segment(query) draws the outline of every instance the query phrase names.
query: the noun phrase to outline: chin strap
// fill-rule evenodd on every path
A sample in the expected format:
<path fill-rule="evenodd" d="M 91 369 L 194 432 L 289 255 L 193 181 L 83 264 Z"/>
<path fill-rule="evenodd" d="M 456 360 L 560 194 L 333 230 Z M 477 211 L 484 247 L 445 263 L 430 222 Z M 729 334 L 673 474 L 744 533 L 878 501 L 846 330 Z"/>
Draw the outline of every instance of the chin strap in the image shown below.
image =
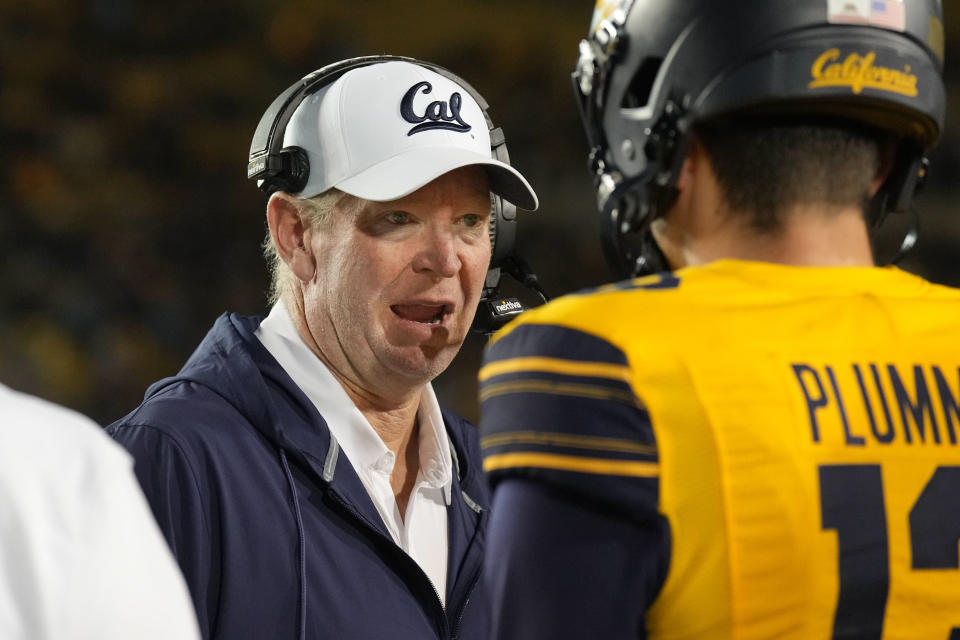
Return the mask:
<path fill-rule="evenodd" d="M 650 225 L 660 212 L 669 208 L 676 193 L 672 188 L 653 184 L 659 170 L 653 165 L 637 175 L 614 186 L 603 199 L 601 210 L 601 239 L 604 256 L 618 278 L 632 278 L 670 270 L 669 263 L 657 243 L 650 230 Z M 614 181 L 606 174 L 608 184 Z M 652 198 L 651 191 L 657 195 Z"/>
<path fill-rule="evenodd" d="M 653 235 L 648 229 L 645 233 L 641 243 L 640 252 L 635 263 L 633 277 L 638 277 L 671 271 L 672 270 L 666 257 L 660 248 Z"/>
<path fill-rule="evenodd" d="M 910 215 L 911 221 L 893 257 L 887 262 L 877 262 L 888 265 L 897 264 L 918 244 L 920 225 L 919 213 L 913 205 L 913 199 L 922 189 L 929 173 L 929 159 L 915 148 L 907 146 L 899 153 L 892 170 L 885 183 L 871 201 L 867 215 L 871 228 L 871 236 L 875 236 L 882 225 L 891 213 L 905 213 Z"/>
<path fill-rule="evenodd" d="M 909 226 L 896 252 L 887 264 L 890 265 L 897 265 L 916 245 L 919 239 L 920 221 L 918 211 L 912 206 L 909 212 L 912 218 Z"/>
<path fill-rule="evenodd" d="M 642 169 L 636 175 L 625 179 L 617 168 L 606 164 L 607 150 L 601 145 L 594 146 L 589 157 L 589 167 L 595 176 L 598 200 L 601 216 L 601 239 L 604 256 L 618 278 L 628 278 L 669 270 L 668 262 L 648 229 L 652 221 L 670 209 L 677 195 L 675 182 L 684 161 L 689 140 L 689 96 L 679 91 L 671 91 L 671 97 L 664 103 L 661 114 L 647 132 L 642 152 L 645 161 Z"/>

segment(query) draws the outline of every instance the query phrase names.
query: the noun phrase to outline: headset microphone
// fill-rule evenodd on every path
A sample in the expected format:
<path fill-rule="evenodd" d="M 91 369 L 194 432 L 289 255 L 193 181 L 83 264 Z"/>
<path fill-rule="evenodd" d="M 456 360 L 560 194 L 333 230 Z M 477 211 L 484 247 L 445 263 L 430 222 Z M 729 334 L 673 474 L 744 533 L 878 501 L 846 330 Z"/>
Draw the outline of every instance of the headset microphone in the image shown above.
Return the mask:
<path fill-rule="evenodd" d="M 472 327 L 473 331 L 489 336 L 497 331 L 523 312 L 527 310 L 526 306 L 515 297 L 500 297 L 499 291 L 502 272 L 505 272 L 522 285 L 536 292 L 543 302 L 548 302 L 549 298 L 540 285 L 537 276 L 522 257 L 515 251 L 511 251 L 500 261 L 500 266 L 489 270 L 482 295 Z"/>

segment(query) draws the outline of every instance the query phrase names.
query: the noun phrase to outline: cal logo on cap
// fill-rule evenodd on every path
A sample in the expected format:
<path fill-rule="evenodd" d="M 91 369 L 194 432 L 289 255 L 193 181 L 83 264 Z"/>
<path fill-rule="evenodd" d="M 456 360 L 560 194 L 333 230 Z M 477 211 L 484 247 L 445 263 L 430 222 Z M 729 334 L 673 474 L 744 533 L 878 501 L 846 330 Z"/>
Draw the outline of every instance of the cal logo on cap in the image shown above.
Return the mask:
<path fill-rule="evenodd" d="M 421 131 L 437 129 L 443 129 L 461 132 L 469 132 L 472 127 L 461 118 L 462 95 L 456 91 L 451 94 L 449 101 L 437 100 L 431 102 L 426 106 L 422 115 L 416 113 L 414 107 L 415 96 L 419 93 L 428 94 L 432 92 L 433 88 L 432 83 L 425 81 L 421 81 L 410 87 L 405 93 L 401 101 L 400 111 L 403 119 L 415 126 L 410 129 L 407 135 L 409 136 Z"/>

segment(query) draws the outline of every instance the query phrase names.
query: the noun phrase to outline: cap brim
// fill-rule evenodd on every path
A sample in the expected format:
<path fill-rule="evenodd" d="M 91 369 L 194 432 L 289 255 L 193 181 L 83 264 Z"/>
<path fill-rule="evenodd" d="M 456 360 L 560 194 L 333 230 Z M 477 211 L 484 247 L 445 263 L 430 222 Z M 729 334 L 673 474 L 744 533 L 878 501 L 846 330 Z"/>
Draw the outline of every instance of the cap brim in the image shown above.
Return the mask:
<path fill-rule="evenodd" d="M 538 199 L 535 192 L 523 176 L 510 165 L 465 149 L 447 147 L 422 147 L 411 149 L 374 165 L 355 175 L 332 186 L 353 196 L 373 201 L 386 201 L 399 199 L 413 192 L 442 175 L 457 168 L 468 166 L 483 166 L 488 173 L 491 191 L 519 208 L 532 211 L 538 207 Z"/>

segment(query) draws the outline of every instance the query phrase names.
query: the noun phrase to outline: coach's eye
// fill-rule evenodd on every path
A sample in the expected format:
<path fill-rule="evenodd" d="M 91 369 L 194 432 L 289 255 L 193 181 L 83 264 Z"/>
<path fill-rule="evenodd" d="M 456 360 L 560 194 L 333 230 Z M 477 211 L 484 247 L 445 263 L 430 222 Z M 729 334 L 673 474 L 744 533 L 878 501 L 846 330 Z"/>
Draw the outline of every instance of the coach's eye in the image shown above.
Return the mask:
<path fill-rule="evenodd" d="M 467 214 L 463 216 L 463 222 L 465 226 L 470 227 L 474 227 L 481 223 L 481 216 L 477 214 Z"/>
<path fill-rule="evenodd" d="M 401 225 L 407 223 L 409 220 L 409 213 L 402 211 L 395 211 L 387 214 L 387 219 L 391 224 Z"/>

